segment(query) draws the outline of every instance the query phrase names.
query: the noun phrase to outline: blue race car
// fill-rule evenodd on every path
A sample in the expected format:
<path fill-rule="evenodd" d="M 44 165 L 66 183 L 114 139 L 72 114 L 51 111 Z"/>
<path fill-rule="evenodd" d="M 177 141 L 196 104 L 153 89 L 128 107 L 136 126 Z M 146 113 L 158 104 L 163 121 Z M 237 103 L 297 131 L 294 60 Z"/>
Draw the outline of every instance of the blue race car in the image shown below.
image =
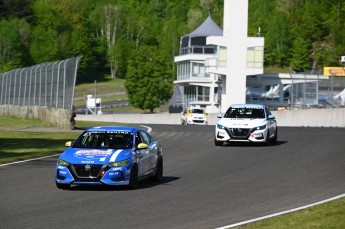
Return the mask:
<path fill-rule="evenodd" d="M 67 148 L 60 156 L 56 165 L 56 186 L 60 189 L 68 189 L 72 185 L 126 185 L 132 189 L 137 188 L 138 180 L 145 177 L 149 177 L 156 181 L 161 181 L 163 174 L 163 165 L 162 146 L 150 136 L 150 134 L 140 128 L 130 127 L 104 126 L 87 128 L 75 141 L 66 143 Z"/>

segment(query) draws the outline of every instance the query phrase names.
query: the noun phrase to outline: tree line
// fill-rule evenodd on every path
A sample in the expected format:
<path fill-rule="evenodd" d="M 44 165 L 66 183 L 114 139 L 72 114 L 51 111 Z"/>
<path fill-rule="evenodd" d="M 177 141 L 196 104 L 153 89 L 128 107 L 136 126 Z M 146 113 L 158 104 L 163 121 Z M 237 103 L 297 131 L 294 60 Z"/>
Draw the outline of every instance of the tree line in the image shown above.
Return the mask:
<path fill-rule="evenodd" d="M 222 27 L 223 7 L 223 0 L 96 0 L 0 0 L 0 71 L 4 71 L 43 62 L 53 61 L 82 55 L 83 59 L 80 68 L 81 81 L 89 75 L 97 73 L 107 73 L 115 77 L 125 78 L 128 70 L 128 63 L 134 53 L 142 46 L 152 46 L 157 47 L 159 52 L 167 56 L 167 60 L 171 62 L 170 67 L 174 70 L 173 59 L 179 52 L 180 37 L 192 31 L 203 22 L 209 14 Z M 249 36 L 265 36 L 265 65 L 286 68 L 290 68 L 295 71 L 311 71 L 319 69 L 325 66 L 338 65 L 340 56 L 345 55 L 345 0 L 249 0 Z"/>
<path fill-rule="evenodd" d="M 222 28 L 223 8 L 224 0 L 70 0 L 0 0 L 0 72 L 8 71 L 15 68 L 64 59 L 76 56 L 83 56 L 78 72 L 78 79 L 77 83 L 88 82 L 108 74 L 114 77 L 135 79 L 135 75 L 143 75 L 151 77 L 143 72 L 150 72 L 155 75 L 162 74 L 160 81 L 165 82 L 170 86 L 162 86 L 162 90 L 169 90 L 171 94 L 175 72 L 174 57 L 179 54 L 180 37 L 189 33 L 195 29 L 210 15 L 217 24 Z M 340 56 L 345 55 L 345 0 L 249 0 L 249 15 L 248 36 L 265 36 L 265 67 L 276 67 L 298 72 L 314 72 L 319 71 L 325 66 L 338 66 Z M 155 67 L 155 56 L 160 57 L 161 70 Z M 132 85 L 139 86 L 135 83 L 127 82 L 128 88 Z M 148 63 L 143 63 L 139 60 L 148 61 Z"/>
<path fill-rule="evenodd" d="M 339 66 L 339 61 L 341 56 L 345 55 L 345 1 L 341 0 L 277 0 L 273 1 L 257 0 L 249 0 L 250 11 L 249 20 L 249 33 L 254 36 L 259 26 L 262 32 L 261 35 L 265 37 L 265 66 L 277 66 L 290 69 L 297 72 L 316 72 L 321 70 L 325 66 Z"/>

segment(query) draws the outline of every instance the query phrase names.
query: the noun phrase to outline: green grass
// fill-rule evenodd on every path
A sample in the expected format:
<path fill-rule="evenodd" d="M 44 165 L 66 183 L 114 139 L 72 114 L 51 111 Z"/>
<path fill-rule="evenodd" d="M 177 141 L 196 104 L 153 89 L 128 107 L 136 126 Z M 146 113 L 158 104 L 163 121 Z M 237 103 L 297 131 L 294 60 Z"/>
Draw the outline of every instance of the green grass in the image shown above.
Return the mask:
<path fill-rule="evenodd" d="M 268 67 L 265 67 L 264 70 L 265 73 L 290 73 L 291 71 L 290 69 L 286 68 L 282 68 L 278 66 L 272 66 Z"/>
<path fill-rule="evenodd" d="M 89 94 L 95 95 L 95 93 L 98 95 L 110 94 L 117 93 L 126 93 L 126 90 L 124 85 L 125 79 L 113 78 L 109 77 L 111 76 L 106 76 L 104 81 L 100 82 L 92 82 L 80 84 L 76 85 L 75 90 L 75 98 L 85 98 L 86 95 Z"/>
<path fill-rule="evenodd" d="M 75 90 L 75 98 L 74 103 L 73 101 L 74 106 L 85 106 L 86 102 L 85 98 L 87 94 L 91 94 L 94 96 L 97 92 L 96 96 L 102 99 L 102 102 L 106 102 L 110 101 L 127 99 L 127 95 L 126 90 L 124 84 L 126 79 L 112 78 L 109 76 L 102 77 L 102 81 L 97 81 L 97 83 L 93 82 L 85 83 L 76 85 Z M 103 108 L 102 111 L 107 112 L 121 113 L 125 112 L 136 113 L 142 113 L 149 112 L 149 110 L 143 110 L 129 106 L 123 106 L 125 107 L 107 108 L 108 109 Z M 168 112 L 168 101 L 166 103 L 155 109 L 154 112 Z"/>
<path fill-rule="evenodd" d="M 74 97 L 75 97 L 74 105 L 77 106 L 86 105 L 86 101 L 85 99 L 88 94 L 92 94 L 94 97 L 95 93 L 97 97 L 102 98 L 102 102 L 104 102 L 127 98 L 125 86 L 124 85 L 125 79 L 113 78 L 110 77 L 112 76 L 106 76 L 101 80 L 103 81 L 91 82 L 76 85 L 75 89 L 75 93 Z M 118 94 L 120 95 L 115 95 Z"/>
<path fill-rule="evenodd" d="M 11 127 L 15 128 L 19 128 L 38 127 L 53 127 L 53 125 L 48 122 L 46 122 L 36 119 L 28 119 L 17 117 L 0 116 L 0 127 L 3 128 L 11 128 Z"/>
<path fill-rule="evenodd" d="M 74 140 L 82 131 L 67 131 L 61 130 L 61 132 L 48 132 L 26 131 L 30 128 L 46 127 L 53 127 L 48 123 L 46 123 L 39 120 L 4 116 L 0 116 L 0 164 L 40 157 L 45 156 L 58 154 L 63 152 L 65 148 L 65 144 L 67 141 Z M 123 125 L 119 123 L 101 122 L 78 121 L 76 126 L 80 129 L 84 129 L 91 126 L 112 125 Z"/>
<path fill-rule="evenodd" d="M 60 133 L 43 132 L 11 131 L 9 134 L 9 131 L 0 131 L 0 164 L 23 160 L 62 153 L 66 147 L 65 146 L 65 142 L 69 140 L 74 140 L 80 133 L 76 132 Z"/>
<path fill-rule="evenodd" d="M 342 198 L 320 205 L 309 208 L 289 214 L 277 217 L 272 218 L 242 226 L 236 228 L 256 229 L 258 228 L 273 229 L 286 229 L 295 228 L 299 229 L 322 228 L 338 228 L 340 229 L 345 228 L 345 198 Z"/>

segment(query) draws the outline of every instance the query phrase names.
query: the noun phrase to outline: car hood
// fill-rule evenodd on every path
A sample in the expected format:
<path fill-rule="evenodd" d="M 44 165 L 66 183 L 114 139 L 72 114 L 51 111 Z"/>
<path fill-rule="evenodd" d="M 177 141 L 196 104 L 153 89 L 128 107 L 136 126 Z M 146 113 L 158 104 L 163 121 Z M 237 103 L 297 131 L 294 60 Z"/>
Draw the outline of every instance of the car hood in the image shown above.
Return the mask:
<path fill-rule="evenodd" d="M 219 124 L 226 127 L 231 128 L 252 128 L 264 125 L 268 122 L 267 121 L 266 119 L 257 119 L 239 118 L 223 118 L 217 123 Z"/>
<path fill-rule="evenodd" d="M 75 148 L 71 148 L 71 147 L 66 149 L 64 153 L 60 155 L 60 159 L 61 159 L 70 163 L 77 164 L 106 164 L 127 159 L 132 156 L 132 149 L 93 149 Z"/>

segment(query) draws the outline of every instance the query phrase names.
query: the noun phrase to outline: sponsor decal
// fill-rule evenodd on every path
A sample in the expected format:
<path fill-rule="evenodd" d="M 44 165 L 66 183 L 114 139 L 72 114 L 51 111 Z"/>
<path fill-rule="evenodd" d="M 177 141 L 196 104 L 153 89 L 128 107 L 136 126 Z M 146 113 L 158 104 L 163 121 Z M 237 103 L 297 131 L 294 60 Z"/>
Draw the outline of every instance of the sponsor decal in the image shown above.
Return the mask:
<path fill-rule="evenodd" d="M 95 129 L 95 130 L 88 131 L 87 133 L 99 133 L 114 134 L 131 134 L 131 133 L 125 130 L 120 130 L 112 131 L 105 129 L 97 129 L 99 127 L 97 127 L 93 129 Z"/>
<path fill-rule="evenodd" d="M 94 161 L 81 161 L 81 163 L 86 164 L 94 164 Z"/>
<path fill-rule="evenodd" d="M 262 137 L 262 133 L 254 133 L 254 136 L 257 137 Z"/>
<path fill-rule="evenodd" d="M 345 68 L 341 67 L 324 67 L 324 75 L 330 76 L 334 75 L 337 76 L 345 76 Z"/>
<path fill-rule="evenodd" d="M 236 126 L 248 126 L 248 123 L 234 123 L 231 125 Z"/>
<path fill-rule="evenodd" d="M 98 159 L 106 157 L 110 155 L 112 153 L 108 151 L 94 150 L 79 150 L 73 154 L 74 157 L 86 159 Z"/>
<path fill-rule="evenodd" d="M 109 176 L 119 176 L 122 174 L 119 172 L 111 172 L 110 171 Z"/>

